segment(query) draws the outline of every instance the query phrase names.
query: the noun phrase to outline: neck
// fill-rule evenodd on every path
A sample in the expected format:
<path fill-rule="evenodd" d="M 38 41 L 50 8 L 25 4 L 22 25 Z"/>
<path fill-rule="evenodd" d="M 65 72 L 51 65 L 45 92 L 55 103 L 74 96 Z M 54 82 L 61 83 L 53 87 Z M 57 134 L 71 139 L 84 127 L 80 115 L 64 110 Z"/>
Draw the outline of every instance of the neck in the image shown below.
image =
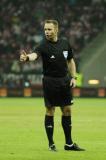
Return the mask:
<path fill-rule="evenodd" d="M 52 40 L 53 42 L 57 42 L 58 38 L 56 35 Z"/>

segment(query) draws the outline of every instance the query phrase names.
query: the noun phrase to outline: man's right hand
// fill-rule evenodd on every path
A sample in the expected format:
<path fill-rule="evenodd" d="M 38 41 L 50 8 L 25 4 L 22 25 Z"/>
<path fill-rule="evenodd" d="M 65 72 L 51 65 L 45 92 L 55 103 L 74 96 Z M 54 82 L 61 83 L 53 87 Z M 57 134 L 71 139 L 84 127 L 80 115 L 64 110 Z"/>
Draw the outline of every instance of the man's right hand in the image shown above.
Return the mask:
<path fill-rule="evenodd" d="M 28 58 L 27 53 L 23 50 L 21 50 L 20 55 L 20 60 L 21 62 L 25 62 Z"/>

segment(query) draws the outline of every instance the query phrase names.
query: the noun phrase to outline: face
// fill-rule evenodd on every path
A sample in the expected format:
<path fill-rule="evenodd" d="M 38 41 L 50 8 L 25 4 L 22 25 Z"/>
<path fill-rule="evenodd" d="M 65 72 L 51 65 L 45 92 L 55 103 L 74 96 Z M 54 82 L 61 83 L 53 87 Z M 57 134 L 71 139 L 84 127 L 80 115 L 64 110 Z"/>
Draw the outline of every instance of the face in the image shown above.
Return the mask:
<path fill-rule="evenodd" d="M 53 40 L 56 36 L 57 38 L 57 29 L 53 23 L 45 23 L 44 28 L 45 35 L 48 40 Z"/>

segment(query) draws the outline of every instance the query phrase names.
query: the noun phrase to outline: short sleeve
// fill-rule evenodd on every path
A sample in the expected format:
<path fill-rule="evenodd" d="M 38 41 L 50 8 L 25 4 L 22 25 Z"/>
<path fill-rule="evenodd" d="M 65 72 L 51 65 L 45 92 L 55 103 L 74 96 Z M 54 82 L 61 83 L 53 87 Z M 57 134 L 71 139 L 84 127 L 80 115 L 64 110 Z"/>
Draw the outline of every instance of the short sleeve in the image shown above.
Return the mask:
<path fill-rule="evenodd" d="M 34 51 L 39 57 L 41 55 L 42 51 L 42 44 L 37 45 L 34 49 Z"/>
<path fill-rule="evenodd" d="M 68 42 L 68 55 L 67 60 L 69 60 L 73 58 L 73 50 Z"/>

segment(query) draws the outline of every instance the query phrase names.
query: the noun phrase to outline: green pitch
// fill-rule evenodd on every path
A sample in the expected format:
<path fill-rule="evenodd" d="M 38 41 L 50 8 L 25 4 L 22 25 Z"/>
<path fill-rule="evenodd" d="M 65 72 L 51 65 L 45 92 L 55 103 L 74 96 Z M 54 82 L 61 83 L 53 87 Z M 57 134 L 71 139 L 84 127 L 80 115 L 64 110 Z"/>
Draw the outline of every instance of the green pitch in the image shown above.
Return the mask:
<path fill-rule="evenodd" d="M 55 128 L 54 137 L 58 152 L 56 153 L 48 151 L 48 145 L 44 128 L 44 123 L 43 121 L 45 113 L 45 109 L 43 106 L 43 99 L 41 98 L 1 98 L 0 101 L 0 160 L 105 160 L 106 158 L 106 99 L 75 99 L 75 103 L 72 110 L 73 110 L 72 116 L 73 128 L 72 134 L 73 136 L 73 140 L 81 146 L 87 150 L 84 152 L 68 152 L 63 150 L 64 143 L 64 138 L 63 131 L 61 125 L 61 113 L 58 107 L 56 110 L 55 117 Z"/>

